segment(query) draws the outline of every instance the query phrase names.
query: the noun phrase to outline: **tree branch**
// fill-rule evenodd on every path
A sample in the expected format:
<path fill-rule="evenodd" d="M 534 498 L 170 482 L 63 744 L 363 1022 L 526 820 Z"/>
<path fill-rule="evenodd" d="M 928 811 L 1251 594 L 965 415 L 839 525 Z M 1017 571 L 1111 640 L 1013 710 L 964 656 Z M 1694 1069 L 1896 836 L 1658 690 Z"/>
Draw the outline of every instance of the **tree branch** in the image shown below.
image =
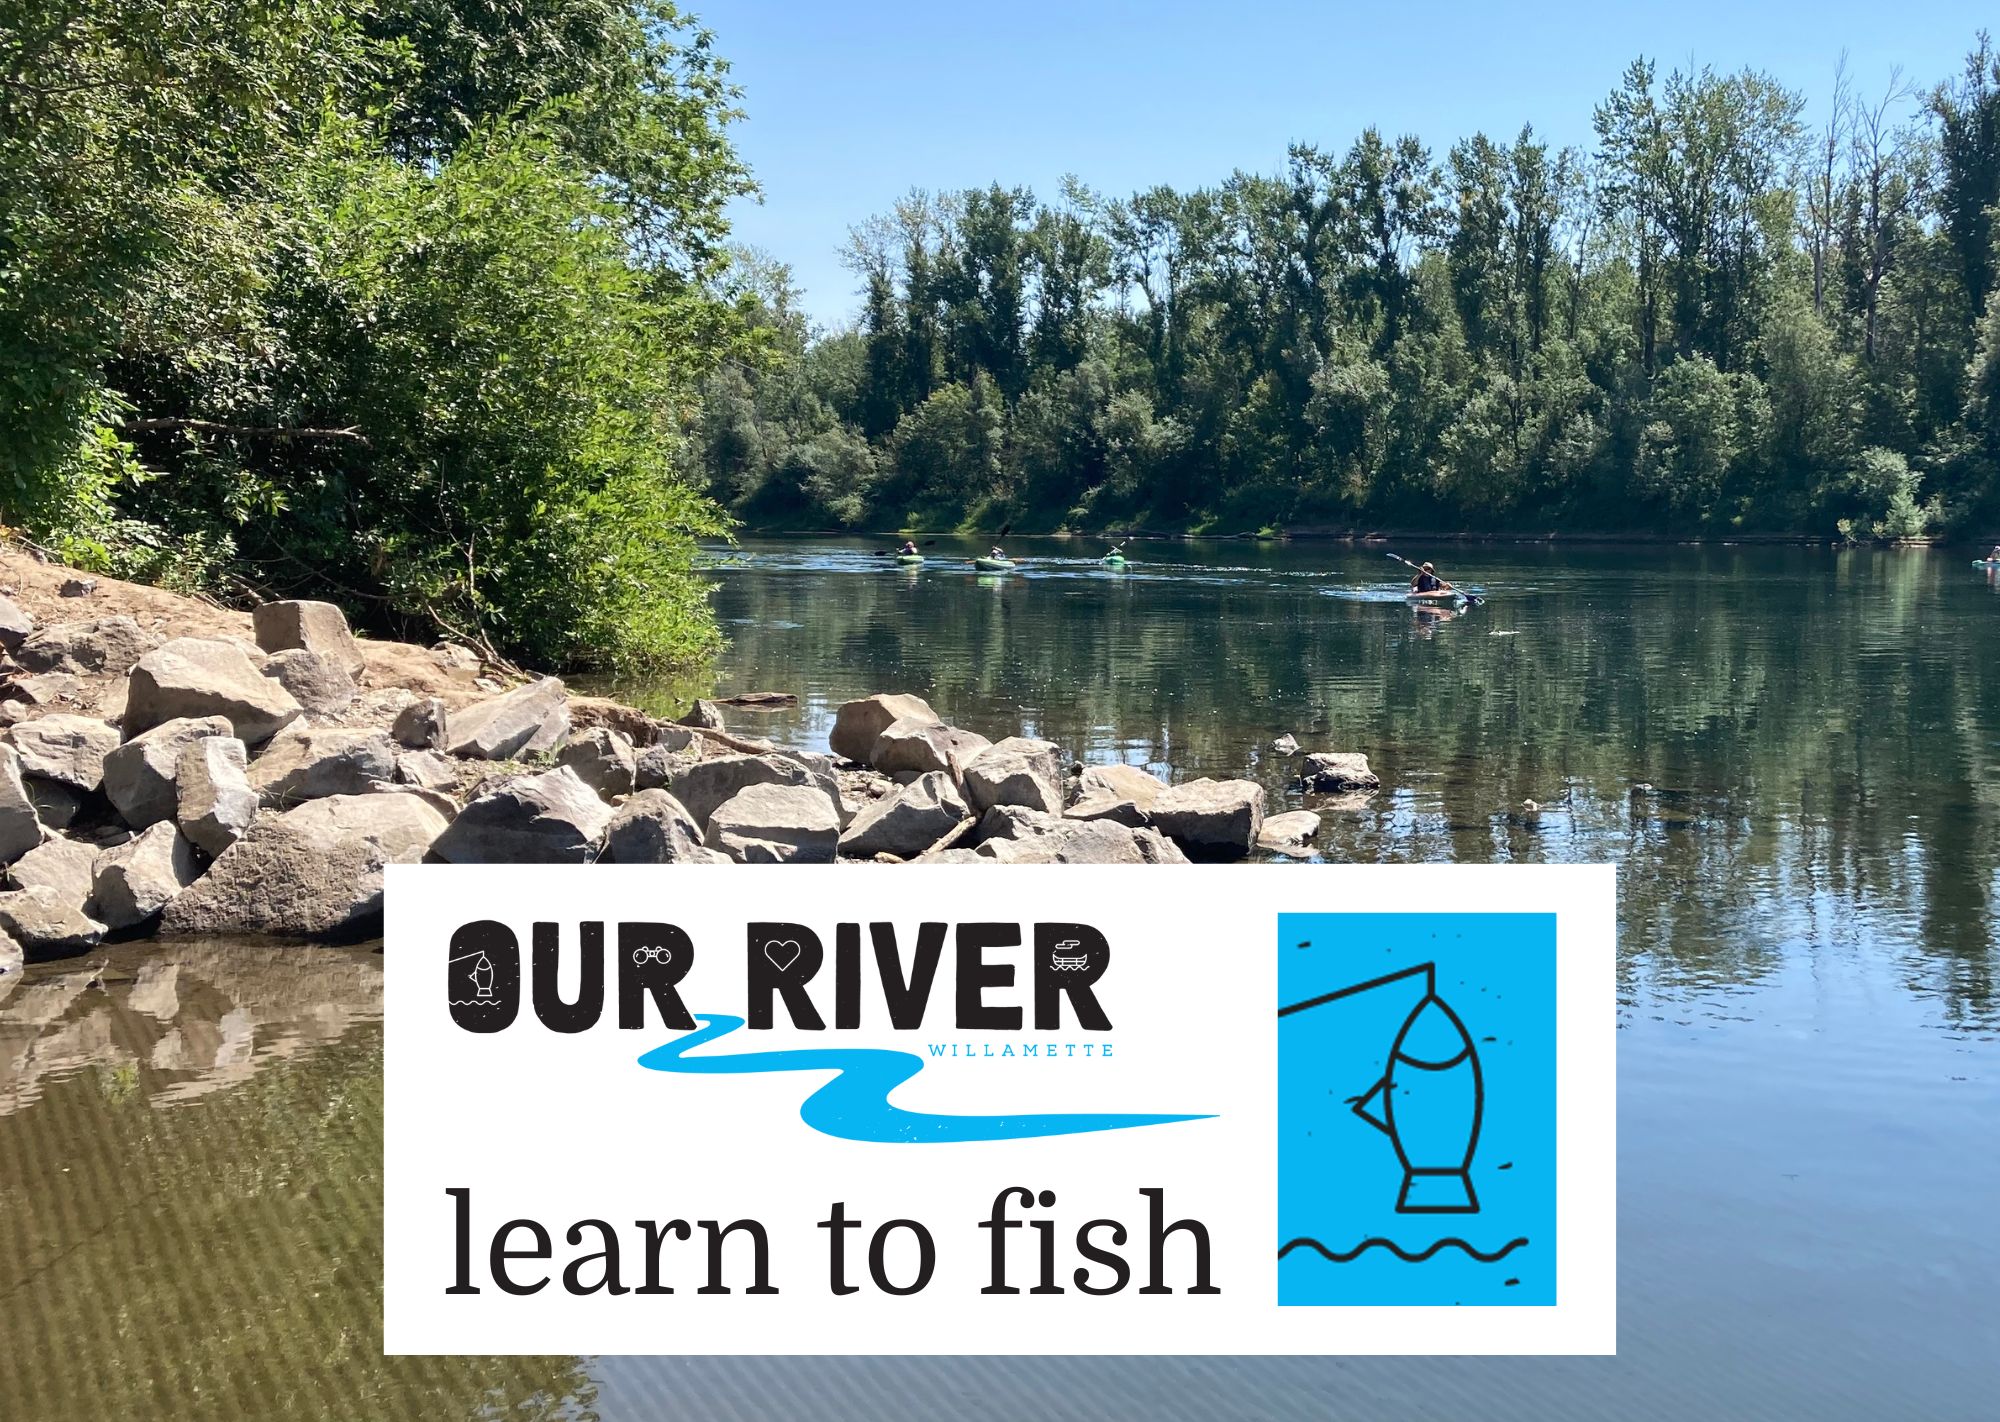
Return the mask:
<path fill-rule="evenodd" d="M 225 423 L 202 419 L 177 417 L 161 417 L 122 422 L 118 427 L 122 432 L 135 433 L 181 429 L 188 429 L 206 432 L 261 437 L 281 440 L 298 439 L 349 439 L 365 445 L 369 443 L 358 427 L 330 428 L 311 428 L 276 426 L 251 426 Z"/>

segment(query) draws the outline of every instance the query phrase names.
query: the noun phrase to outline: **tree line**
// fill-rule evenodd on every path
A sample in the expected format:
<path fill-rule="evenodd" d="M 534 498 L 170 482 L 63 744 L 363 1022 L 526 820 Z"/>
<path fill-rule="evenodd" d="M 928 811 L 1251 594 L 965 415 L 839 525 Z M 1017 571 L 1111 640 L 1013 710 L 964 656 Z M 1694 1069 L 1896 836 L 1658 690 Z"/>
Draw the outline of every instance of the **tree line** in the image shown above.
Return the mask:
<path fill-rule="evenodd" d="M 1417 139 L 1366 131 L 1342 153 L 1299 143 L 1278 174 L 1234 173 L 1217 186 L 1107 197 L 1070 178 L 1051 201 L 1007 186 L 911 196 L 853 232 L 846 253 L 862 297 L 857 318 L 834 331 L 809 326 L 785 268 L 751 253 L 739 259 L 764 344 L 759 361 L 725 361 L 709 377 L 685 456 L 721 502 L 752 527 L 1262 528 L 1378 524 L 1714 533 L 1778 531 L 1874 540 L 1967 530 L 2000 514 L 2000 261 L 2000 56 L 1982 33 L 1958 75 L 1927 89 L 1901 80 L 1864 95 L 1840 72 L 1823 114 L 1766 75 L 1630 66 L 1593 113 L 1594 145 L 1557 151 L 1526 126 L 1510 142 L 1474 134 L 1438 156 Z"/>
<path fill-rule="evenodd" d="M 694 564 L 696 537 L 723 533 L 727 521 L 677 457 L 703 378 L 719 361 L 754 359 L 761 336 L 731 290 L 723 206 L 750 184 L 726 137 L 737 99 L 710 37 L 664 0 L 10 0 L 0 18 L 0 519 L 68 562 L 230 596 L 329 596 L 376 630 L 459 639 L 546 663 L 662 664 L 698 658 L 719 641 Z"/>

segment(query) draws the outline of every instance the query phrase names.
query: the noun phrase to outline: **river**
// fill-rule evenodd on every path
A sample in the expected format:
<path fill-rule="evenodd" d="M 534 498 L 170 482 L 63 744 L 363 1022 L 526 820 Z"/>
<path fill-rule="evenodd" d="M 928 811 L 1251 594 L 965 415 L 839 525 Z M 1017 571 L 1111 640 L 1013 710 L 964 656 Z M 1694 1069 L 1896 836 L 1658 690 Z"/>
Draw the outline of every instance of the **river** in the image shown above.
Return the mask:
<path fill-rule="evenodd" d="M 370 952 L 219 943 L 107 950 L 0 985 L 0 1296 L 11 1324 L 0 1357 L 0 1416 L 241 1418 L 678 1417 L 1012 1418 L 1066 1412 L 1165 1419 L 1304 1416 L 1967 1419 L 1989 1416 L 2000 1381 L 2000 1228 L 2000 1006 L 1994 995 L 2000 838 L 2000 592 L 1959 553 L 1748 548 L 1468 547 L 1425 551 L 1490 600 L 1456 618 L 1411 612 L 1382 553 L 1330 544 L 1139 543 L 1125 572 L 1106 571 L 1088 544 L 1013 539 L 1019 573 L 976 577 L 969 544 L 940 539 L 922 569 L 899 570 L 857 540 L 753 540 L 716 562 L 716 606 L 731 637 L 715 689 L 795 691 L 799 708 L 730 722 L 781 741 L 823 746 L 833 706 L 868 690 L 918 691 L 951 720 L 989 735 L 1043 734 L 1085 760 L 1128 759 L 1172 777 L 1253 775 L 1280 809 L 1301 803 L 1272 738 L 1369 753 L 1383 792 L 1326 807 L 1316 856 L 1330 860 L 1620 863 L 1620 1356 L 1615 1360 L 971 1360 L 385 1359 L 379 1356 L 380 960 Z M 624 686 L 620 693 L 678 711 L 686 686 Z"/>

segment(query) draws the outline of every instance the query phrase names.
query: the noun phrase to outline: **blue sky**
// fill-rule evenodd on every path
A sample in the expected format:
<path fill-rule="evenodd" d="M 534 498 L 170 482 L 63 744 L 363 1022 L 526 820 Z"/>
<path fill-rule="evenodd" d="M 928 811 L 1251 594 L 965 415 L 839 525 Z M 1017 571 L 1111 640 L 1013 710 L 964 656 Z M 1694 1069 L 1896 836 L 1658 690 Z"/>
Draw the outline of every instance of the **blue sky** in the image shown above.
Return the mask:
<path fill-rule="evenodd" d="M 855 309 L 854 280 L 837 259 L 847 231 L 912 188 L 953 189 L 999 181 L 1051 194 L 1066 171 L 1113 195 L 1162 182 L 1184 187 L 1219 181 L 1235 168 L 1273 171 L 1294 139 L 1342 150 L 1365 125 L 1421 135 L 1440 155 L 1455 138 L 1479 130 L 1510 137 L 1526 119 L 1556 144 L 1589 142 L 1591 109 L 1639 53 L 1671 66 L 1759 67 L 1808 95 L 1811 121 L 1842 51 L 1863 94 L 1881 90 L 1895 65 L 1926 85 L 1955 73 L 1992 6 L 1941 0 L 1639 4 L 1547 0 L 1529 6 L 1414 0 L 1398 5 L 1273 0 L 1239 5 L 1022 0 L 1006 5 L 689 0 L 745 91 L 736 142 L 764 188 L 764 201 L 734 208 L 735 236 L 792 265 L 815 320 L 842 321 Z"/>

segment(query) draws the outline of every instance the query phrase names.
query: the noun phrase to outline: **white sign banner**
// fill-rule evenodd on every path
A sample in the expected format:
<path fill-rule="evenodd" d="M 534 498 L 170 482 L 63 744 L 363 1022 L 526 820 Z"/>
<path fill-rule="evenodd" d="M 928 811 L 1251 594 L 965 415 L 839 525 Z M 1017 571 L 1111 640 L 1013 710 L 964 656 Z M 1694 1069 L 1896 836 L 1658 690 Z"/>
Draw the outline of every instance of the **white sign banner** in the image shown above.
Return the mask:
<path fill-rule="evenodd" d="M 1615 1351 L 1615 879 L 1610 867 L 1300 866 L 778 866 L 746 869 L 421 865 L 388 869 L 386 950 L 385 1335 L 389 1353 L 918 1354 L 1326 1354 L 1609 1353 Z"/>

